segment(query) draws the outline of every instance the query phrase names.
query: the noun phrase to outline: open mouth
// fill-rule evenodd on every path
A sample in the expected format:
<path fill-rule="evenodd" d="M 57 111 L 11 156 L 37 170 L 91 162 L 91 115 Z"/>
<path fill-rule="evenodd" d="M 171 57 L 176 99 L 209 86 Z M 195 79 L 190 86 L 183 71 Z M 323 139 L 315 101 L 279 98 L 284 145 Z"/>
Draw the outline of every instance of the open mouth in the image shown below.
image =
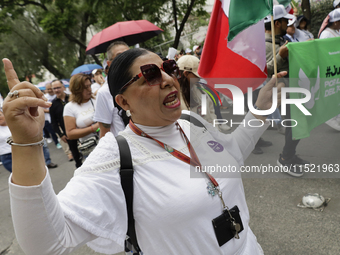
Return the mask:
<path fill-rule="evenodd" d="M 176 107 L 181 104 L 180 103 L 179 99 L 177 95 L 179 94 L 177 93 L 179 92 L 176 91 L 172 92 L 164 99 L 163 104 L 167 107 L 174 108 L 172 107 Z"/>

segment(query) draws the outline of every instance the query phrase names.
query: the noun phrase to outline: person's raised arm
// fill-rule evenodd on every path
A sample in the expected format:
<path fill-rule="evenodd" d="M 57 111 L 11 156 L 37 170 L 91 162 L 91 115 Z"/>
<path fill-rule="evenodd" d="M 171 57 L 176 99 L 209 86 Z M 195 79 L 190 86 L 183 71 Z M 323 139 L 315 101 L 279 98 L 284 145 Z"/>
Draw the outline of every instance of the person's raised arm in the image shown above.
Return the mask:
<path fill-rule="evenodd" d="M 39 185 L 42 181 L 46 174 L 45 162 L 42 147 L 41 145 L 28 145 L 38 143 L 43 140 L 43 129 L 45 120 L 43 108 L 51 107 L 51 103 L 47 101 L 42 92 L 35 86 L 28 82 L 20 82 L 10 60 L 3 59 L 4 68 L 10 93 L 5 99 L 3 105 L 3 110 L 7 123 L 12 135 L 12 142 L 19 145 L 12 145 L 12 182 L 19 185 L 26 186 Z"/>

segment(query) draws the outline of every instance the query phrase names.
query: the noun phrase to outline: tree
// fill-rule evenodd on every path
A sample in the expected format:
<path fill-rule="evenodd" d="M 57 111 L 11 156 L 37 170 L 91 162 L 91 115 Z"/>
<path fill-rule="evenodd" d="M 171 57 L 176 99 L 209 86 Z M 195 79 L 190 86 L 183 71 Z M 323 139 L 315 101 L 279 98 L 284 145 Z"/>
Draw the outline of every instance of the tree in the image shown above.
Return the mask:
<path fill-rule="evenodd" d="M 176 32 L 174 43 L 173 43 L 172 47 L 177 48 L 180 40 L 180 37 L 184 29 L 186 22 L 187 22 L 190 15 L 195 16 L 202 16 L 207 15 L 207 13 L 203 8 L 206 2 L 206 0 L 194 0 L 180 1 L 172 0 L 172 14 L 174 23 L 174 27 Z M 180 24 L 179 20 L 181 20 Z"/>
<path fill-rule="evenodd" d="M 309 20 L 311 20 L 311 13 L 310 4 L 310 0 L 302 0 L 301 5 L 302 12 L 305 17 Z"/>
<path fill-rule="evenodd" d="M 86 36 L 88 27 L 95 22 L 97 22 L 95 18 L 97 14 L 91 16 L 92 6 L 91 8 L 84 6 L 85 1 L 78 1 L 78 3 L 73 1 L 59 0 L 54 3 L 50 1 L 42 1 L 38 2 L 32 1 L 6 1 L 0 0 L 0 7 L 2 10 L 2 14 L 7 13 L 7 17 L 2 21 L 1 26 L 4 32 L 12 34 L 14 37 L 18 37 L 31 48 L 32 58 L 36 58 L 40 59 L 39 67 L 43 66 L 52 73 L 59 78 L 69 77 L 70 70 L 63 71 L 66 60 L 71 62 L 73 68 L 82 64 L 86 61 L 87 56 L 85 55 L 86 43 Z M 23 34 L 18 25 L 22 23 L 24 20 L 24 30 L 28 32 Z M 33 45 L 31 41 L 39 38 L 39 40 Z M 58 56 L 53 59 L 55 52 L 58 52 Z M 95 57 L 96 63 L 101 62 Z M 59 54 L 62 52 L 66 54 Z"/>
<path fill-rule="evenodd" d="M 137 1 L 125 0 L 114 0 L 115 4 L 107 5 L 103 5 L 98 9 L 103 12 L 101 23 L 104 27 L 114 24 L 113 19 L 117 21 L 146 19 L 155 24 L 164 30 L 164 33 L 146 42 L 141 44 L 147 46 L 147 48 L 153 48 L 153 46 L 159 44 L 163 41 L 170 40 L 170 33 L 171 29 L 174 29 L 176 33 L 174 42 L 172 47 L 177 48 L 179 43 L 180 37 L 190 16 L 196 17 L 207 16 L 207 12 L 203 8 L 207 0 L 151 0 L 141 0 Z M 104 8 L 111 10 L 105 12 L 100 8 Z"/>
<path fill-rule="evenodd" d="M 40 71 L 43 67 L 59 78 L 68 78 L 72 70 L 77 66 L 94 61 L 100 65 L 101 61 L 95 56 L 89 56 L 85 54 L 89 30 L 98 31 L 119 21 L 129 20 L 146 19 L 162 28 L 164 33 L 141 45 L 150 48 L 169 38 L 169 32 L 174 24 L 176 32 L 176 41 L 179 39 L 189 15 L 199 15 L 203 13 L 202 7 L 206 0 L 121 0 L 19 0 L 0 0 L 0 43 L 1 47 L 0 52 L 1 56 L 10 58 L 14 63 L 20 77 L 23 78 L 36 73 L 38 78 L 42 76 Z M 1 85 L 4 77 L 0 77 Z M 172 3 L 172 8 L 168 8 Z"/>

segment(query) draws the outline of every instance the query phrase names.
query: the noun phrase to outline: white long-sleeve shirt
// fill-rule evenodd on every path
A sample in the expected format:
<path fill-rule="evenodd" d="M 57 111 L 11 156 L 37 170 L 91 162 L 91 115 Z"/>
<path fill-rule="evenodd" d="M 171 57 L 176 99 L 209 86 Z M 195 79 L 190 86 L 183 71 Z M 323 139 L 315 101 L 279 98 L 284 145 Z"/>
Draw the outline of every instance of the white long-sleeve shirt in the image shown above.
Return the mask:
<path fill-rule="evenodd" d="M 239 173 L 225 172 L 213 173 L 220 186 L 226 205 L 230 208 L 235 205 L 239 207 L 244 229 L 239 235 L 241 239 L 232 239 L 219 248 L 211 221 L 222 213 L 221 201 L 218 196 L 211 197 L 206 190 L 207 180 L 204 174 L 195 172 L 195 168 L 175 158 L 152 140 L 135 134 L 128 126 L 121 134 L 129 141 L 134 167 L 134 214 L 137 237 L 140 246 L 145 255 L 162 254 L 230 254 L 255 255 L 262 254 L 255 237 L 248 225 L 249 215 L 241 179 Z M 97 252 L 113 254 L 123 250 L 127 224 L 126 204 L 120 181 L 119 171 L 120 163 L 117 145 L 112 133 L 108 133 L 100 142 L 65 188 L 56 196 L 53 191 L 49 173 L 39 186 L 23 187 L 9 182 L 13 220 L 18 241 L 26 254 L 66 254 L 85 243 Z M 201 119 L 209 130 L 193 127 L 188 121 L 177 120 L 184 132 L 190 140 L 203 166 L 233 166 L 238 170 L 251 152 L 259 138 L 268 125 L 259 128 L 239 126 L 231 135 L 222 134 Z M 139 126 L 144 132 L 189 156 L 190 154 L 182 136 L 175 124 L 164 127 L 151 127 Z M 245 124 L 254 117 L 249 113 L 245 119 Z"/>

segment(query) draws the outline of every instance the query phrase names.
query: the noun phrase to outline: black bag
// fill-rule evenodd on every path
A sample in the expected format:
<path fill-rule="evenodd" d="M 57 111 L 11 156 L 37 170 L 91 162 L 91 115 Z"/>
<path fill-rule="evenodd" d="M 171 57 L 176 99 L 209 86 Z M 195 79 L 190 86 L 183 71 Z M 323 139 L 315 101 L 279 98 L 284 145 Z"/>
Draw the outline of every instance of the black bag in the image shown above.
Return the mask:
<path fill-rule="evenodd" d="M 244 230 L 243 226 L 241 218 L 240 219 L 239 208 L 235 206 L 229 210 L 228 209 L 224 210 L 222 214 L 214 219 L 212 221 L 213 226 L 217 240 L 220 246 L 224 245 L 226 243 L 230 240 L 235 237 L 235 231 L 234 233 L 232 226 L 231 228 L 232 222 L 234 222 L 239 224 L 239 228 L 237 232 L 239 233 Z M 231 218 L 232 216 L 233 220 Z"/>
<path fill-rule="evenodd" d="M 98 133 L 96 133 L 95 136 L 90 137 L 81 142 L 78 139 L 78 149 L 79 151 L 83 156 L 85 158 L 92 152 L 98 143 L 99 139 Z M 93 107 L 94 112 L 95 111 L 95 107 L 91 98 L 90 100 Z"/>
<path fill-rule="evenodd" d="M 94 149 L 98 143 L 99 138 L 96 134 L 95 136 L 90 137 L 86 139 L 82 142 L 78 141 L 78 149 L 81 154 L 82 152 L 82 154 L 84 158 L 88 156 Z"/>

